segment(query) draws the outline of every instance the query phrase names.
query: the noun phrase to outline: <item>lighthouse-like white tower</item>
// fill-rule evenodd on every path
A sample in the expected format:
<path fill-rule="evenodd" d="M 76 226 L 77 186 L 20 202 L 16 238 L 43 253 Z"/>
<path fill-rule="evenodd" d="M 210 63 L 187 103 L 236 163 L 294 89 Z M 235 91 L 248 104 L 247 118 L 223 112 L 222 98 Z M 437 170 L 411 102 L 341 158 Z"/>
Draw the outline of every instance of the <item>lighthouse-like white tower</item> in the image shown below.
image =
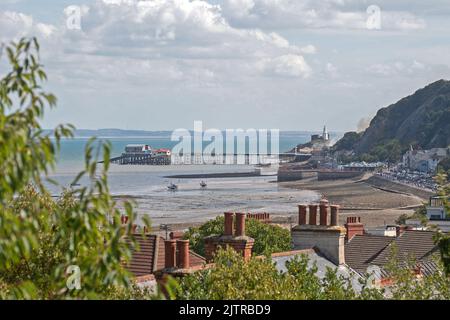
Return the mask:
<path fill-rule="evenodd" d="M 329 134 L 327 130 L 326 125 L 325 125 L 323 129 L 322 139 L 325 141 L 323 142 L 325 142 L 329 140 Z"/>

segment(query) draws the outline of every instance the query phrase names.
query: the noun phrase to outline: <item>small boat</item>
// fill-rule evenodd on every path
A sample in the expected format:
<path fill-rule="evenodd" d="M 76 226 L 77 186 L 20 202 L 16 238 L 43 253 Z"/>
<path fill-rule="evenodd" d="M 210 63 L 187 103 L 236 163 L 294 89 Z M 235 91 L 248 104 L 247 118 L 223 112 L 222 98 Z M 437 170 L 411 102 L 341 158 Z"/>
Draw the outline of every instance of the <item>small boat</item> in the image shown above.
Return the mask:
<path fill-rule="evenodd" d="M 81 186 L 81 184 L 77 183 L 71 183 L 70 186 L 73 187 Z"/>
<path fill-rule="evenodd" d="M 174 191 L 178 189 L 178 186 L 176 184 L 170 183 L 167 187 L 168 189 Z"/>
<path fill-rule="evenodd" d="M 202 180 L 200 183 L 200 186 L 203 188 L 207 187 L 207 183 L 206 182 Z"/>

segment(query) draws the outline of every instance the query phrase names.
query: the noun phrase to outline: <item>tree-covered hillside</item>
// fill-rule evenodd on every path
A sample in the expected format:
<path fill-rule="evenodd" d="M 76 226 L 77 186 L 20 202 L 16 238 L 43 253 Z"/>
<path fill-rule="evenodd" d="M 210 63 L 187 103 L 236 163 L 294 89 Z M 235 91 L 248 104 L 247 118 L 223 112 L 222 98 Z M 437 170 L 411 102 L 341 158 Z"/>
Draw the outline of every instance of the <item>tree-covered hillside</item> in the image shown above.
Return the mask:
<path fill-rule="evenodd" d="M 412 145 L 417 148 L 428 149 L 436 147 L 445 147 L 450 145 L 450 81 L 439 80 L 387 107 L 380 109 L 372 120 L 369 127 L 362 133 L 346 133 L 342 139 L 334 146 L 334 151 L 353 150 L 356 156 L 370 160 L 393 160 Z"/>

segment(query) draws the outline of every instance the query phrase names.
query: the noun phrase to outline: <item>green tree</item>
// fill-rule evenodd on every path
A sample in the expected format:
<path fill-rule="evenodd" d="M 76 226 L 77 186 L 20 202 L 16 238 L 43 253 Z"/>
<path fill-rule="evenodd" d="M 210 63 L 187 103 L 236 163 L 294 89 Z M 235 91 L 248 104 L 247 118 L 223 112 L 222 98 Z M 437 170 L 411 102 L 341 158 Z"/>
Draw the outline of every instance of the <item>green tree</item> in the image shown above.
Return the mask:
<path fill-rule="evenodd" d="M 246 235 L 255 239 L 253 250 L 253 255 L 269 254 L 277 252 L 287 251 L 291 249 L 291 236 L 289 230 L 288 230 L 276 225 L 266 224 L 254 219 L 246 219 Z M 217 218 L 210 220 L 199 227 L 190 227 L 184 236 L 185 239 L 190 240 L 190 245 L 193 250 L 200 255 L 204 255 L 204 243 L 203 239 L 208 236 L 215 235 L 220 235 L 224 233 L 224 216 L 218 216 Z"/>
<path fill-rule="evenodd" d="M 0 81 L 0 259 L 0 298 L 53 299 L 76 298 L 109 298 L 108 293 L 115 289 L 133 291 L 133 283 L 123 264 L 130 259 L 132 245 L 127 245 L 123 238 L 129 231 L 129 227 L 123 228 L 120 224 L 120 210 L 109 192 L 107 174 L 109 165 L 110 147 L 108 143 L 95 144 L 94 139 L 88 143 L 85 150 L 85 168 L 76 178 L 74 183 L 84 176 L 89 176 L 90 185 L 68 191 L 57 201 L 53 201 L 46 190 L 43 182 L 50 169 L 54 168 L 61 138 L 72 137 L 72 126 L 59 126 L 53 130 L 53 136 L 43 133 L 40 123 L 45 111 L 56 105 L 56 97 L 42 90 L 41 83 L 46 80 L 46 75 L 39 61 L 39 46 L 36 39 L 23 39 L 5 47 L 6 57 L 11 70 L 6 70 Z M 80 269 L 81 289 L 71 289 L 67 286 L 69 266 L 76 266 Z M 124 210 L 133 220 L 134 212 L 130 203 L 125 203 Z M 104 162 L 102 168 L 96 167 L 102 153 Z"/>
<path fill-rule="evenodd" d="M 450 236 L 448 233 L 438 232 L 436 236 L 436 242 L 438 243 L 441 255 L 441 257 L 445 267 L 445 271 L 447 275 L 450 275 Z M 448 181 L 447 175 L 444 173 L 439 173 L 435 179 L 438 184 L 438 193 L 442 198 L 444 202 L 444 206 L 448 217 L 450 214 L 450 205 L 449 201 L 450 195 L 450 184 Z"/>

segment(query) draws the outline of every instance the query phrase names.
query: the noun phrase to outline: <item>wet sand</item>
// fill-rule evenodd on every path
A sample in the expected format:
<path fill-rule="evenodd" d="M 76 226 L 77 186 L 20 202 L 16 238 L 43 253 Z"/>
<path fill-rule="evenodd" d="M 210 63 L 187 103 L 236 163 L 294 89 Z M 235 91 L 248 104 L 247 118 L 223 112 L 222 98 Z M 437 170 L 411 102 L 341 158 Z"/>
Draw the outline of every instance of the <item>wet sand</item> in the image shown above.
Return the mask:
<path fill-rule="evenodd" d="M 274 178 L 261 176 L 252 178 L 219 178 L 209 179 L 207 188 L 201 189 L 199 185 L 200 179 L 188 179 L 177 182 L 179 186 L 178 190 L 174 192 L 168 191 L 166 186 L 161 186 L 160 190 L 155 190 L 150 194 L 129 195 L 123 194 L 115 195 L 120 205 L 122 200 L 126 199 L 134 202 L 138 218 L 137 223 L 141 223 L 139 217 L 145 215 L 150 217 L 153 225 L 157 230 L 161 224 L 170 224 L 173 230 L 201 224 L 222 214 L 226 211 L 243 212 L 265 212 L 270 213 L 272 218 L 278 221 L 287 221 L 290 216 L 293 221 L 297 216 L 297 204 L 305 202 L 315 202 L 320 199 L 320 195 L 314 191 L 306 190 L 298 190 L 279 186 Z"/>
<path fill-rule="evenodd" d="M 397 218 L 403 214 L 412 214 L 416 208 L 422 204 L 426 199 L 420 193 L 416 194 L 401 190 L 401 185 L 394 188 L 388 184 L 380 187 L 380 181 L 376 184 L 370 179 L 372 175 L 366 175 L 362 178 L 356 179 L 348 179 L 329 181 L 318 181 L 314 179 L 280 183 L 280 186 L 302 190 L 306 189 L 315 191 L 319 193 L 330 201 L 330 203 L 341 205 L 340 223 L 344 224 L 347 216 L 360 216 L 364 224 L 369 227 L 379 226 L 394 223 Z"/>

